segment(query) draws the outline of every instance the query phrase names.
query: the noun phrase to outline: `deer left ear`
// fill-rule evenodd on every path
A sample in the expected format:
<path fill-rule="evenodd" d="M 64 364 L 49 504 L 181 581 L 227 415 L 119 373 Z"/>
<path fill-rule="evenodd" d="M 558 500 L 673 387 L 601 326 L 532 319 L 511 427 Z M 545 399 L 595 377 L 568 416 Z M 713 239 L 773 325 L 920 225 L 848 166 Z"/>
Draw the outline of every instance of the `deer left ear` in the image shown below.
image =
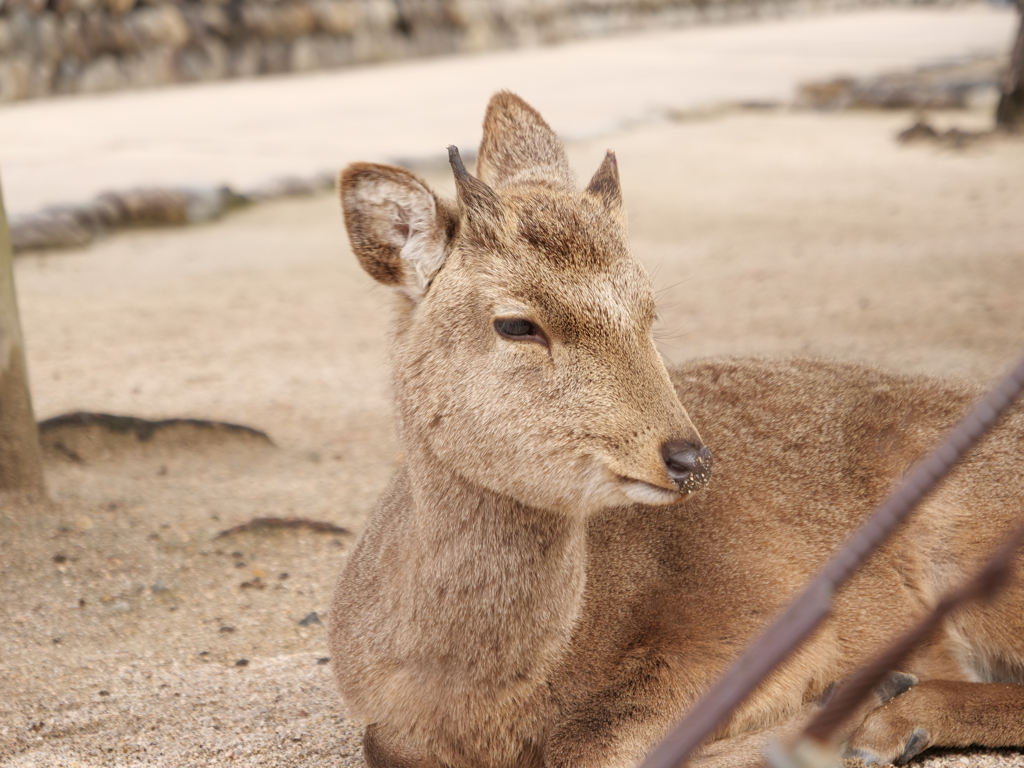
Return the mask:
<path fill-rule="evenodd" d="M 355 162 L 341 173 L 339 185 L 345 221 L 353 251 L 366 272 L 378 282 L 398 289 L 415 301 L 420 301 L 447 257 L 458 226 L 458 215 L 445 201 L 438 199 L 422 180 L 400 167 Z"/>
<path fill-rule="evenodd" d="M 622 205 L 622 197 L 616 157 L 613 151 L 608 150 L 604 160 L 587 187 L 586 192 L 600 199 L 609 210 L 619 210 Z"/>

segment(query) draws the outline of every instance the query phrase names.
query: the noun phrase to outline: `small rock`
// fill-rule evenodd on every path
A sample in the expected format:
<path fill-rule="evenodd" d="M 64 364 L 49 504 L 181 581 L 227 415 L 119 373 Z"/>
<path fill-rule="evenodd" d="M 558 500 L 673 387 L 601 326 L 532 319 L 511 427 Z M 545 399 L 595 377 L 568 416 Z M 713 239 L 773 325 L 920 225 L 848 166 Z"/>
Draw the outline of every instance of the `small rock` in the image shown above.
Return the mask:
<path fill-rule="evenodd" d="M 244 4 L 242 7 L 241 20 L 245 29 L 265 39 L 282 39 L 293 40 L 310 31 L 316 23 L 315 15 L 307 5 L 270 5 Z"/>
<path fill-rule="evenodd" d="M 127 16 L 127 23 L 132 33 L 146 46 L 165 46 L 172 49 L 181 48 L 190 39 L 190 31 L 187 23 L 177 5 L 168 4 L 144 8 L 134 11 Z"/>
<path fill-rule="evenodd" d="M 168 588 L 164 582 L 160 578 L 152 585 L 151 589 L 153 593 L 160 593 L 168 590 Z"/>
<path fill-rule="evenodd" d="M 187 223 L 194 224 L 213 220 L 219 218 L 228 206 L 236 203 L 235 196 L 228 187 L 197 187 L 184 190 L 187 196 L 186 213 Z"/>
<path fill-rule="evenodd" d="M 103 0 L 103 4 L 109 9 L 112 14 L 121 15 L 126 13 L 136 6 L 136 0 Z"/>
<path fill-rule="evenodd" d="M 114 90 L 123 87 L 127 81 L 127 73 L 123 72 L 116 57 L 112 55 L 103 55 L 94 59 L 84 67 L 81 75 L 78 79 L 78 91 L 84 93 L 96 93 Z"/>
<path fill-rule="evenodd" d="M 310 613 L 297 623 L 301 626 L 319 625 L 322 623 L 316 611 Z"/>
<path fill-rule="evenodd" d="M 329 663 L 330 659 L 329 657 L 321 657 L 317 659 L 317 664 L 320 665 L 325 665 Z"/>
<path fill-rule="evenodd" d="M 241 197 L 251 202 L 256 202 L 286 197 L 309 196 L 328 188 L 320 174 L 310 178 L 305 178 L 294 176 L 276 178 L 254 187 L 241 192 Z"/>
<path fill-rule="evenodd" d="M 360 20 L 359 15 L 359 8 L 356 4 L 342 0 L 314 0 L 310 6 L 317 24 L 322 29 L 332 35 L 350 35 L 356 30 Z"/>
<path fill-rule="evenodd" d="M 903 143 L 917 141 L 924 139 L 934 139 L 938 137 L 937 131 L 927 123 L 920 119 L 918 122 L 898 134 L 897 140 Z"/>
<path fill-rule="evenodd" d="M 10 235 L 12 247 L 15 252 L 46 249 L 80 247 L 92 241 L 96 233 L 94 228 L 82 223 L 72 213 L 55 210 L 33 214 L 10 217 Z"/>
<path fill-rule="evenodd" d="M 156 188 L 136 189 L 106 193 L 98 198 L 112 207 L 120 206 L 120 220 L 127 224 L 170 224 L 172 225 L 187 223 L 187 201 L 184 195 L 172 190 Z"/>
<path fill-rule="evenodd" d="M 247 658 L 243 658 L 236 661 L 235 664 L 236 667 L 243 667 L 247 666 L 250 662 Z"/>
<path fill-rule="evenodd" d="M 100 195 L 88 203 L 86 207 L 91 215 L 93 221 L 102 227 L 107 228 L 118 226 L 122 223 L 125 211 L 117 200 L 105 195 Z"/>
<path fill-rule="evenodd" d="M 219 632 L 222 633 L 233 633 L 236 629 L 232 626 L 225 625 L 220 627 Z"/>
<path fill-rule="evenodd" d="M 110 606 L 111 610 L 121 613 L 126 613 L 131 611 L 131 607 L 130 604 L 124 601 L 114 601 Z"/>

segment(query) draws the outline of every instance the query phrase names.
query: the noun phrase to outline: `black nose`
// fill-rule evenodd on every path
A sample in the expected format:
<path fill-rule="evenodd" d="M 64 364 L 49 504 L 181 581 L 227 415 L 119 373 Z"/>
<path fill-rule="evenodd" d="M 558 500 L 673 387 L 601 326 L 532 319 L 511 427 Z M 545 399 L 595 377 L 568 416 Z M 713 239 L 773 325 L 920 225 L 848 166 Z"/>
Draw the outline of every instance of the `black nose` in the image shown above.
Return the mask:
<path fill-rule="evenodd" d="M 662 454 L 669 476 L 681 491 L 689 492 L 698 490 L 707 485 L 710 479 L 712 467 L 712 454 L 706 446 L 690 442 L 678 441 L 671 441 L 662 446 Z"/>

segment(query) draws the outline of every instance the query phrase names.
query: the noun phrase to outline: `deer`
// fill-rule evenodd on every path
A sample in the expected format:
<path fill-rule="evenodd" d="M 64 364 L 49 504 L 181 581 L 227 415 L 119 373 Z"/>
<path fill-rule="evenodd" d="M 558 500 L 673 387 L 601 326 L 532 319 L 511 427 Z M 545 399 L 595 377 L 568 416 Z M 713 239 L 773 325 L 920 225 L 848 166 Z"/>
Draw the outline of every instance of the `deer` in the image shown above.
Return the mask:
<path fill-rule="evenodd" d="M 448 147 L 457 197 L 442 198 L 415 174 L 394 166 L 356 162 L 340 173 L 339 192 L 352 252 L 370 277 L 393 290 L 396 310 L 390 346 L 397 435 L 404 458 L 342 570 L 332 598 L 328 633 L 334 678 L 350 715 L 364 724 L 363 755 L 370 768 L 623 768 L 638 764 L 864 519 L 906 470 L 964 413 L 980 393 L 973 384 L 882 371 L 862 364 L 816 359 L 700 359 L 669 371 L 651 338 L 657 310 L 651 278 L 630 249 L 616 156 L 609 151 L 585 188 L 579 190 L 562 142 L 537 111 L 511 92 L 498 92 L 488 104 L 474 176 L 466 170 L 457 147 Z M 831 617 L 699 748 L 692 766 L 762 766 L 768 744 L 794 738 L 833 688 L 978 568 L 1024 513 L 1024 409 L 1017 406 L 838 593 Z M 840 735 L 841 749 L 869 764 L 905 763 L 931 746 L 1024 746 L 1024 580 L 1018 578 L 996 598 L 962 610 L 886 679 Z"/>

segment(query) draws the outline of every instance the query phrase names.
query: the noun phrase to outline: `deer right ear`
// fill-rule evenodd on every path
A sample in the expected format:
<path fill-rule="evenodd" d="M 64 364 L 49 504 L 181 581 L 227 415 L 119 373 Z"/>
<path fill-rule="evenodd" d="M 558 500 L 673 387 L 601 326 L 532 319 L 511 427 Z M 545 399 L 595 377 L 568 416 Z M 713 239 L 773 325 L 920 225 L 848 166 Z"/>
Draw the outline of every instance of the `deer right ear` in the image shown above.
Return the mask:
<path fill-rule="evenodd" d="M 392 166 L 356 162 L 347 167 L 340 176 L 339 187 L 345 222 L 353 251 L 365 271 L 378 282 L 400 289 L 416 302 L 426 293 L 431 281 L 445 261 L 458 226 L 458 218 L 451 206 L 436 197 L 423 181 L 408 171 Z"/>

